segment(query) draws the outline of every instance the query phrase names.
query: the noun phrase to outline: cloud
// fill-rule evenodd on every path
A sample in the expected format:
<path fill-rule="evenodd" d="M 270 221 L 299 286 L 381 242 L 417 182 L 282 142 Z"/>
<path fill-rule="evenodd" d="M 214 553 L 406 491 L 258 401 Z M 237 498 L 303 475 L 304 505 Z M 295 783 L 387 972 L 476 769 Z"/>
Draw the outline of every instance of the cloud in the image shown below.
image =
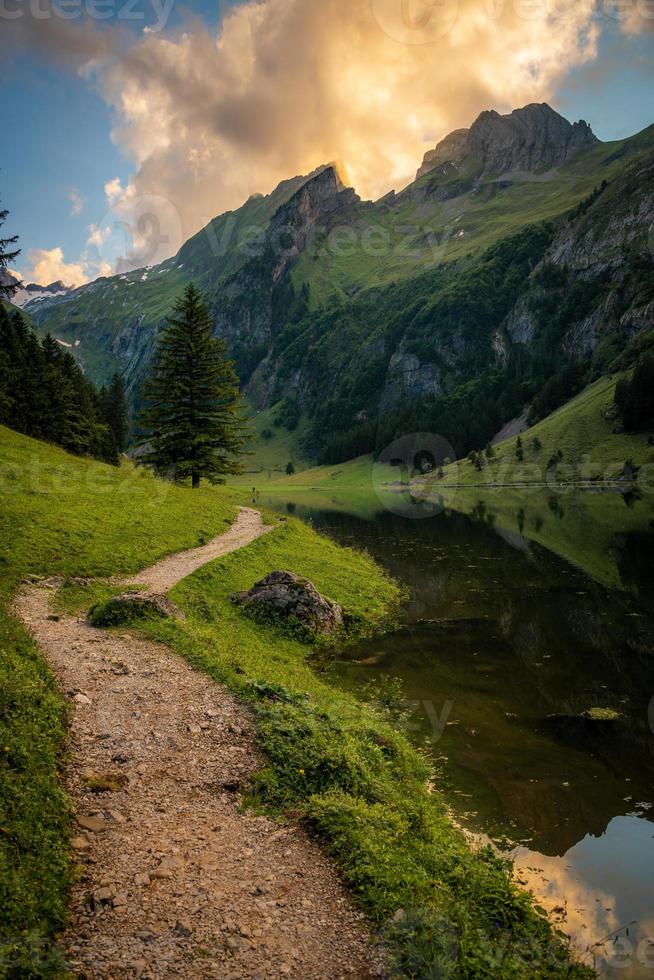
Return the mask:
<path fill-rule="evenodd" d="M 70 215 L 75 216 L 79 215 L 83 209 L 84 203 L 84 198 L 74 189 L 69 193 L 69 198 L 71 205 Z"/>
<path fill-rule="evenodd" d="M 124 196 L 125 192 L 121 185 L 120 178 L 116 177 L 106 182 L 104 186 L 104 191 L 107 201 L 110 206 Z"/>
<path fill-rule="evenodd" d="M 218 213 L 239 206 L 253 191 L 269 191 L 281 180 L 334 159 L 342 160 L 358 193 L 372 199 L 412 178 L 425 152 L 452 129 L 469 125 L 482 109 L 506 111 L 529 102 L 549 100 L 569 71 L 594 59 L 603 18 L 597 18 L 596 0 L 341 0 L 247 0 L 228 9 L 218 35 L 194 20 L 175 34 L 145 32 L 127 42 L 122 32 L 75 20 L 57 26 L 48 20 L 21 27 L 23 45 L 37 44 L 44 53 L 58 45 L 56 56 L 84 74 L 114 111 L 113 138 L 133 164 L 135 171 L 125 187 L 116 177 L 105 185 L 108 203 L 128 225 L 141 197 L 162 201 L 167 215 L 178 214 L 183 238 L 187 238 Z M 170 255 L 178 240 L 167 232 Z"/>
<path fill-rule="evenodd" d="M 611 14 L 619 21 L 622 31 L 629 35 L 636 35 L 654 32 L 654 0 L 605 0 L 608 7 L 607 13 Z"/>
<path fill-rule="evenodd" d="M 594 0 L 543 4 L 526 16 L 522 5 L 495 0 L 463 0 L 435 4 L 436 27 L 423 18 L 400 19 L 408 0 L 265 0 L 232 7 L 217 38 L 198 25 L 174 38 L 147 34 L 123 56 L 98 72 L 99 90 L 115 112 L 113 138 L 136 165 L 126 191 L 132 198 L 148 193 L 167 199 L 182 217 L 185 238 L 221 211 L 240 205 L 253 191 L 270 191 L 280 180 L 337 158 L 344 161 L 355 188 L 365 197 L 375 197 L 410 180 L 423 156 L 448 130 L 469 124 L 486 107 L 508 110 L 528 102 L 547 100 L 566 71 L 595 57 L 598 32 Z"/>
<path fill-rule="evenodd" d="M 77 261 L 66 262 L 62 248 L 58 246 L 51 249 L 29 249 L 27 256 L 29 266 L 22 271 L 22 280 L 27 283 L 32 282 L 43 285 L 60 280 L 70 286 L 78 286 L 102 275 L 109 275 L 112 271 L 108 264 L 100 262 L 94 262 L 84 255 Z"/>
<path fill-rule="evenodd" d="M 95 225 L 91 225 L 88 230 L 90 235 L 87 239 L 87 247 L 94 247 L 100 249 L 108 239 L 110 232 L 110 228 L 107 226 L 100 228 Z"/>
<path fill-rule="evenodd" d="M 11 62 L 26 53 L 36 56 L 39 61 L 72 72 L 88 70 L 93 66 L 116 57 L 129 46 L 130 38 L 123 25 L 108 25 L 100 20 L 81 16 L 82 4 L 78 8 L 78 16 L 66 16 L 48 0 L 42 0 L 37 4 L 25 4 L 18 0 L 13 4 L 4 4 L 2 22 L 3 44 L 0 48 L 0 64 Z"/>
<path fill-rule="evenodd" d="M 51 249 L 30 249 L 28 255 L 29 267 L 23 271 L 23 280 L 27 282 L 34 282 L 39 284 L 46 285 L 54 281 L 61 280 L 68 285 L 79 285 L 89 280 L 81 263 L 65 263 L 63 251 L 59 246 Z"/>

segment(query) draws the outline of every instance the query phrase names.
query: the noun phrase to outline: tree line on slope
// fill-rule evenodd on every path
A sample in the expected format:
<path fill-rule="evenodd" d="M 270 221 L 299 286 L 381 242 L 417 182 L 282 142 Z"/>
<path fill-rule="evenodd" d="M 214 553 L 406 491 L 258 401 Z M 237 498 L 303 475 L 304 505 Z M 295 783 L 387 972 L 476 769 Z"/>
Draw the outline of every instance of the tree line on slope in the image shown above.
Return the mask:
<path fill-rule="evenodd" d="M 631 432 L 637 432 L 654 428 L 654 353 L 648 353 L 638 360 L 632 375 L 618 382 L 615 393 L 615 403 L 618 415 L 626 431 Z"/>
<path fill-rule="evenodd" d="M 145 408 L 139 419 L 146 442 L 139 463 L 151 466 L 158 474 L 197 487 L 202 477 L 218 483 L 224 474 L 240 472 L 239 458 L 245 441 L 245 425 L 240 415 L 238 382 L 232 362 L 226 358 L 223 343 L 212 337 L 210 315 L 194 285 L 190 285 L 175 306 L 175 313 L 161 333 L 148 377 L 144 385 Z M 91 456 L 116 465 L 128 443 L 129 424 L 124 384 L 119 374 L 99 390 L 86 378 L 73 356 L 48 334 L 42 341 L 28 326 L 22 313 L 0 304 L 0 423 L 31 437 L 58 445 L 74 454 Z"/>
<path fill-rule="evenodd" d="M 368 290 L 354 298 L 281 325 L 275 333 L 273 355 L 276 365 L 274 398 L 282 398 L 299 373 L 303 380 L 302 408 L 309 421 L 301 445 L 306 454 L 325 464 L 337 464 L 363 453 L 376 453 L 406 432 L 431 431 L 447 439 L 458 458 L 482 449 L 505 423 L 528 407 L 531 426 L 571 399 L 588 384 L 610 371 L 625 342 L 624 333 L 605 331 L 592 356 L 569 343 L 570 326 L 584 321 L 611 296 L 616 321 L 632 306 L 644 306 L 654 298 L 651 262 L 627 248 L 621 281 L 616 282 L 605 273 L 584 280 L 566 266 L 542 262 L 557 226 L 550 223 L 532 226 L 494 244 L 484 254 L 469 261 L 446 264 L 410 280 Z M 405 393 L 400 372 L 392 361 L 401 355 L 433 370 L 435 394 Z M 518 298 L 524 297 L 533 325 L 533 334 L 527 342 L 512 338 L 504 325 Z"/>
<path fill-rule="evenodd" d="M 198 487 L 202 478 L 219 483 L 225 474 L 241 471 L 240 456 L 247 437 L 245 423 L 241 417 L 238 381 L 233 362 L 228 360 L 223 342 L 213 337 L 211 316 L 196 287 L 191 283 L 177 302 L 159 337 L 148 375 L 143 386 L 144 408 L 139 419 L 145 446 L 138 462 L 150 466 L 160 475 Z M 129 423 L 124 382 L 118 373 L 100 391 L 86 378 L 74 357 L 49 335 L 40 341 L 19 310 L 5 305 L 20 284 L 0 280 L 0 423 L 35 438 L 54 443 L 75 454 L 88 455 L 116 465 L 129 440 Z M 0 239 L 0 272 L 6 270 L 21 252 L 15 247 L 17 236 Z M 1 210 L 0 227 L 9 212 Z"/>
<path fill-rule="evenodd" d="M 74 357 L 49 335 L 41 341 L 29 326 L 21 311 L 7 304 L 22 283 L 0 275 L 0 423 L 29 436 L 57 444 L 73 453 L 92 456 L 110 463 L 118 463 L 118 454 L 126 449 L 128 420 L 126 395 L 122 379 L 116 374 L 108 387 L 99 390 L 85 378 Z M 18 235 L 0 238 L 0 273 L 5 273 L 21 252 L 17 247 Z M 0 212 L 0 226 L 4 224 L 9 212 L 4 208 Z"/>
<path fill-rule="evenodd" d="M 121 379 L 116 376 L 108 388 L 98 389 L 86 379 L 74 357 L 49 335 L 41 341 L 30 328 L 19 310 L 10 310 L 0 303 L 0 423 L 26 435 L 56 444 L 75 454 L 91 456 L 115 464 L 126 443 L 127 408 L 125 394 Z"/>

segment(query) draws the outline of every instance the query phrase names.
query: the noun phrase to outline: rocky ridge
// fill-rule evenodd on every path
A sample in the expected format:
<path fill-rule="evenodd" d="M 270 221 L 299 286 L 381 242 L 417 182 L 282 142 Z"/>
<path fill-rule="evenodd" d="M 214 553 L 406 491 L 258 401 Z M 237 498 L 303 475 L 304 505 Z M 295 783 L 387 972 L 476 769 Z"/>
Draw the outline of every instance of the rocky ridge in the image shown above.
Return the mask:
<path fill-rule="evenodd" d="M 434 149 L 427 152 L 416 175 L 416 180 L 440 165 L 450 163 L 474 177 L 518 171 L 533 173 L 560 165 L 581 151 L 599 143 L 588 124 L 582 120 L 572 124 L 546 104 L 532 104 L 503 116 L 493 110 L 482 112 L 470 128 L 457 130 L 445 137 Z"/>

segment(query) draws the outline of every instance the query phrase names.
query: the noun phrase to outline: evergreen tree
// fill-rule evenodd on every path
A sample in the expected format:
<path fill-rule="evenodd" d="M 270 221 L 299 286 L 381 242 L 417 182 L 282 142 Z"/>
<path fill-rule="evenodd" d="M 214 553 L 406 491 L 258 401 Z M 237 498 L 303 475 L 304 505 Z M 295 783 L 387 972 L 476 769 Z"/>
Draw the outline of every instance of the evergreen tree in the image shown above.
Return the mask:
<path fill-rule="evenodd" d="M 84 376 L 76 360 L 49 335 L 41 343 L 18 310 L 12 311 L 0 304 L 0 423 L 27 435 L 57 444 L 74 453 L 93 456 L 114 463 L 118 461 L 109 429 L 103 422 L 97 390 Z"/>
<path fill-rule="evenodd" d="M 20 283 L 8 283 L 3 281 L 5 277 L 1 275 L 7 268 L 17 257 L 20 253 L 20 249 L 12 249 L 11 247 L 16 244 L 19 236 L 15 235 L 7 238 L 0 237 L 0 299 L 10 299 L 19 287 Z M 4 224 L 9 212 L 5 209 L 0 209 L 0 227 Z"/>
<path fill-rule="evenodd" d="M 224 342 L 212 337 L 210 315 L 195 286 L 191 283 L 174 306 L 174 314 L 160 333 L 151 367 L 151 373 L 144 387 L 146 406 L 141 420 L 150 444 L 141 461 L 159 471 L 171 473 L 177 482 L 190 478 L 193 487 L 199 486 L 202 477 L 218 483 L 225 474 L 241 472 L 239 457 L 246 440 L 244 423 L 239 414 L 238 381 L 232 361 L 226 359 Z"/>
<path fill-rule="evenodd" d="M 108 387 L 103 386 L 99 393 L 100 408 L 105 422 L 109 428 L 114 442 L 116 453 L 123 453 L 128 445 L 129 427 L 128 406 L 124 382 L 121 375 L 115 372 Z"/>

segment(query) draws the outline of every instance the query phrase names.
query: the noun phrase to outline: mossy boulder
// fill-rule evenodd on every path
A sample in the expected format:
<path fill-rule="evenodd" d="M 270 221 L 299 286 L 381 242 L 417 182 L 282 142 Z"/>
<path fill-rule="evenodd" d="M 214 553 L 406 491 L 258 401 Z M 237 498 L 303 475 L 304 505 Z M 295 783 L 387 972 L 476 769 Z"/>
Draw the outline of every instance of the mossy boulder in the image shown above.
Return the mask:
<path fill-rule="evenodd" d="M 154 619 L 170 618 L 181 620 L 185 619 L 185 615 L 179 607 L 164 595 L 153 593 L 127 592 L 95 605 L 88 611 L 88 622 L 95 627 L 107 627 L 127 625 L 135 621 L 149 618 Z"/>
<path fill-rule="evenodd" d="M 289 571 L 274 571 L 255 583 L 249 590 L 233 594 L 230 599 L 260 620 L 275 621 L 288 626 L 301 637 L 310 640 L 321 635 L 333 635 L 344 626 L 344 614 L 341 606 L 320 594 L 312 582 Z"/>

